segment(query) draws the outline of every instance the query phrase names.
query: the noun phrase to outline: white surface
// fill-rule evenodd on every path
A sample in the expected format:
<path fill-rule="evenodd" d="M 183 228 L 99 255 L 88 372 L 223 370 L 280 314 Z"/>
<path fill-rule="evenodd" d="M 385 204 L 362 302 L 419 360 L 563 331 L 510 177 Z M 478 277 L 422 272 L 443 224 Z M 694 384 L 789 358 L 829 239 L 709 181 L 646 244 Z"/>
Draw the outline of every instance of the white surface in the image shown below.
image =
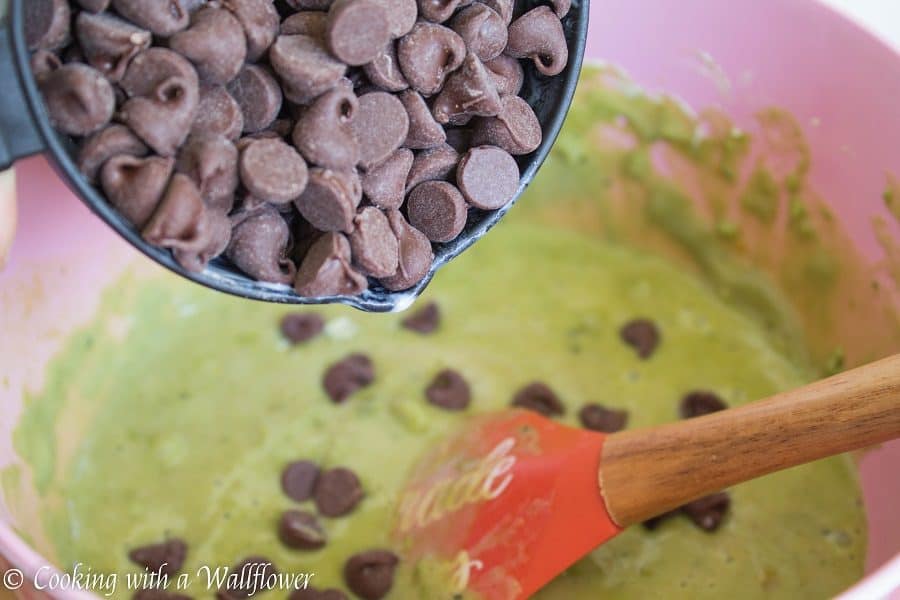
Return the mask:
<path fill-rule="evenodd" d="M 829 5 L 848 15 L 899 50 L 900 50 L 900 0 L 820 0 L 825 4 Z"/>

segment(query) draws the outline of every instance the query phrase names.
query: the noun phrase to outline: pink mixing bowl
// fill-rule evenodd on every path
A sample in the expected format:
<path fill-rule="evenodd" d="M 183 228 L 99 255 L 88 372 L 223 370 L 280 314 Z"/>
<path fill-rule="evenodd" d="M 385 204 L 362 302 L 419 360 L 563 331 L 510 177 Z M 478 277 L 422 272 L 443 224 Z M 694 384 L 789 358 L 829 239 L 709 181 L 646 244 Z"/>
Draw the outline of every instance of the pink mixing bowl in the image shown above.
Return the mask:
<path fill-rule="evenodd" d="M 638 84 L 652 91 L 664 90 L 697 107 L 715 105 L 724 108 L 740 125 L 749 124 L 758 108 L 775 104 L 792 112 L 804 128 L 812 150 L 811 183 L 824 194 L 861 253 L 872 263 L 885 258 L 869 223 L 874 214 L 888 215 L 881 199 L 887 173 L 900 174 L 900 56 L 854 24 L 812 0 L 594 0 L 588 55 L 622 66 Z M 20 226 L 9 266 L 0 276 L 0 468 L 19 462 L 10 439 L 28 391 L 40 389 L 45 364 L 73 330 L 89 321 L 103 291 L 127 269 L 155 269 L 99 221 L 67 190 L 42 158 L 34 158 L 18 164 Z M 900 444 L 899 440 L 868 453 L 860 460 L 870 534 L 867 578 L 847 593 L 846 598 L 881 598 L 900 593 Z M 41 540 L 40 524 L 13 519 L 11 515 L 27 513 L 0 496 L 0 552 L 30 579 L 46 562 L 17 532 L 32 540 Z M 893 221 L 887 232 L 900 241 L 900 230 Z M 88 597 L 76 592 L 56 593 L 60 598 Z"/>

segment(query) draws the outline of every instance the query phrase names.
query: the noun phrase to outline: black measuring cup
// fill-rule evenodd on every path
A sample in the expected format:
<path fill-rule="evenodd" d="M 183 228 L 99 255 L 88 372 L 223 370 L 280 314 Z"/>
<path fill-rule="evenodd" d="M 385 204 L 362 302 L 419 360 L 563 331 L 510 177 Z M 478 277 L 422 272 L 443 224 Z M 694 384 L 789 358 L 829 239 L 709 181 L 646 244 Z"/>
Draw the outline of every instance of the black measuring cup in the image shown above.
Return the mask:
<path fill-rule="evenodd" d="M 495 211 L 471 210 L 465 229 L 455 241 L 434 245 L 435 259 L 426 277 L 413 288 L 398 292 L 390 291 L 375 283 L 360 296 L 341 296 L 310 298 L 300 296 L 289 286 L 259 282 L 245 275 L 223 256 L 215 259 L 201 273 L 192 273 L 182 268 L 173 258 L 170 252 L 147 243 L 136 229 L 104 199 L 101 193 L 82 176 L 74 160 L 76 146 L 72 139 L 55 131 L 51 125 L 30 67 L 23 25 L 23 6 L 28 0 L 0 0 L 0 171 L 10 166 L 18 159 L 40 153 L 45 154 L 76 195 L 96 214 L 132 245 L 144 254 L 173 272 L 212 289 L 248 299 L 289 304 L 318 304 L 341 303 L 370 312 L 385 312 L 405 309 L 419 296 L 439 269 L 468 248 L 494 226 L 515 202 Z M 549 78 L 540 74 L 529 61 L 525 66 L 525 82 L 520 94 L 533 108 L 542 126 L 544 140 L 535 152 L 517 158 L 522 173 L 516 199 L 524 192 L 548 154 L 558 135 L 573 98 L 583 59 L 588 27 L 589 0 L 573 0 L 570 11 L 562 22 L 569 50 L 569 63 L 558 77 Z M 521 12 L 541 3 L 537 1 L 520 2 Z"/>

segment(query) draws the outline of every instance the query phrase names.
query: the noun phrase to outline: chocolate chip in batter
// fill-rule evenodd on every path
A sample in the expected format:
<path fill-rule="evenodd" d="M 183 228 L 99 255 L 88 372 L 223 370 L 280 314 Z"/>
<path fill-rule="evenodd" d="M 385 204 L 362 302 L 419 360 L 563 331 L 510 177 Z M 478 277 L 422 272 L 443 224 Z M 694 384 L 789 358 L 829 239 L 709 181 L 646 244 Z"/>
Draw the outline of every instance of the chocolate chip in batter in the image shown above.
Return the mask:
<path fill-rule="evenodd" d="M 136 548 L 129 552 L 129 557 L 131 561 L 151 572 L 159 572 L 166 575 L 174 576 L 181 570 L 188 551 L 187 544 L 181 538 L 173 538 L 163 542 Z"/>
<path fill-rule="evenodd" d="M 580 409 L 579 414 L 579 419 L 583 427 L 590 430 L 607 433 L 613 433 L 624 429 L 628 420 L 628 411 L 622 410 L 610 409 L 598 404 L 587 404 Z"/>
<path fill-rule="evenodd" d="M 319 315 L 314 313 L 291 313 L 284 316 L 281 321 L 281 330 L 283 337 L 293 345 L 302 344 L 308 342 L 317 337 L 323 332 L 325 323 L 323 318 Z"/>
<path fill-rule="evenodd" d="M 316 550 L 325 546 L 327 539 L 324 531 L 316 516 L 306 511 L 294 510 L 288 510 L 283 513 L 279 522 L 278 531 L 279 539 L 288 547 L 301 550 Z"/>
<path fill-rule="evenodd" d="M 515 159 L 507 152 L 495 146 L 479 146 L 470 149 L 459 162 L 456 179 L 460 190 L 465 198 L 471 205 L 481 209 L 494 210 L 503 207 L 513 199 L 519 186 L 520 172 Z"/>
<path fill-rule="evenodd" d="M 323 388 L 334 403 L 341 403 L 359 390 L 372 384 L 375 378 L 374 367 L 369 357 L 363 354 L 352 354 L 329 367 L 323 378 Z"/>
<path fill-rule="evenodd" d="M 706 390 L 696 390 L 685 395 L 682 399 L 679 409 L 679 413 L 682 419 L 685 419 L 702 416 L 727 409 L 726 403 L 716 393 Z"/>
<path fill-rule="evenodd" d="M 421 232 L 432 242 L 448 242 L 457 238 L 465 226 L 468 214 L 468 207 L 463 196 L 457 188 L 450 183 L 439 181 L 428 181 L 420 184 L 411 192 L 407 200 L 407 211 L 410 224 Z"/>
<path fill-rule="evenodd" d="M 458 371 L 451 369 L 446 369 L 437 374 L 425 390 L 426 399 L 432 404 L 449 411 L 458 411 L 465 410 L 471 402 L 471 390 L 467 381 Z"/>
<path fill-rule="evenodd" d="M 699 499 L 682 506 L 681 511 L 689 517 L 696 526 L 705 531 L 710 532 L 716 531 L 720 526 L 730 509 L 731 502 L 728 492 L 719 492 Z"/>
<path fill-rule="evenodd" d="M 326 517 L 334 518 L 346 515 L 353 511 L 363 498 L 364 494 L 360 480 L 352 470 L 342 467 L 338 467 L 323 471 L 317 481 L 314 492 L 314 501 L 319 512 Z"/>
<path fill-rule="evenodd" d="M 658 328 L 654 322 L 648 319 L 640 318 L 631 321 L 625 324 L 620 331 L 620 336 L 623 341 L 634 348 L 641 359 L 647 359 L 654 353 L 660 342 L 661 336 Z"/>
<path fill-rule="evenodd" d="M 534 411 L 546 417 L 559 416 L 563 415 L 565 411 L 565 407 L 555 392 L 547 385 L 541 382 L 533 382 L 518 391 L 514 396 L 512 403 L 513 406 Z"/>
<path fill-rule="evenodd" d="M 312 498 L 314 488 L 320 474 L 320 467 L 311 461 L 305 460 L 299 460 L 289 464 L 283 469 L 281 477 L 281 484 L 283 492 L 290 498 L 298 502 L 304 502 Z"/>
<path fill-rule="evenodd" d="M 400 324 L 405 328 L 411 331 L 424 335 L 432 334 L 439 328 L 441 320 L 441 314 L 439 306 L 436 302 L 429 302 L 404 319 Z"/>
<path fill-rule="evenodd" d="M 390 592 L 394 582 L 394 573 L 399 562 L 398 556 L 389 550 L 375 549 L 354 554 L 344 565 L 344 580 L 351 591 L 365 600 L 379 600 L 383 598 Z"/>

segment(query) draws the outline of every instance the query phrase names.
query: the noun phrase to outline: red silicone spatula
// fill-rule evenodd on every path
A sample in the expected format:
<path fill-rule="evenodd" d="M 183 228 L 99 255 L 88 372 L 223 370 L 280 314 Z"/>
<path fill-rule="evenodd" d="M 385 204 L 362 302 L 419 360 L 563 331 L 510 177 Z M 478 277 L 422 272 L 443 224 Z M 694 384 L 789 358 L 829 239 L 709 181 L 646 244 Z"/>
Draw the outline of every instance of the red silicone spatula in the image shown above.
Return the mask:
<path fill-rule="evenodd" d="M 729 486 L 793 466 L 900 437 L 900 359 L 899 355 L 745 406 L 663 426 L 606 435 L 563 426 L 532 412 L 514 411 L 476 418 L 431 451 L 413 472 L 400 504 L 394 533 L 406 559 L 433 566 L 430 572 L 444 578 L 451 592 L 492 600 L 515 600 L 528 597 L 585 554 L 632 525 Z"/>

